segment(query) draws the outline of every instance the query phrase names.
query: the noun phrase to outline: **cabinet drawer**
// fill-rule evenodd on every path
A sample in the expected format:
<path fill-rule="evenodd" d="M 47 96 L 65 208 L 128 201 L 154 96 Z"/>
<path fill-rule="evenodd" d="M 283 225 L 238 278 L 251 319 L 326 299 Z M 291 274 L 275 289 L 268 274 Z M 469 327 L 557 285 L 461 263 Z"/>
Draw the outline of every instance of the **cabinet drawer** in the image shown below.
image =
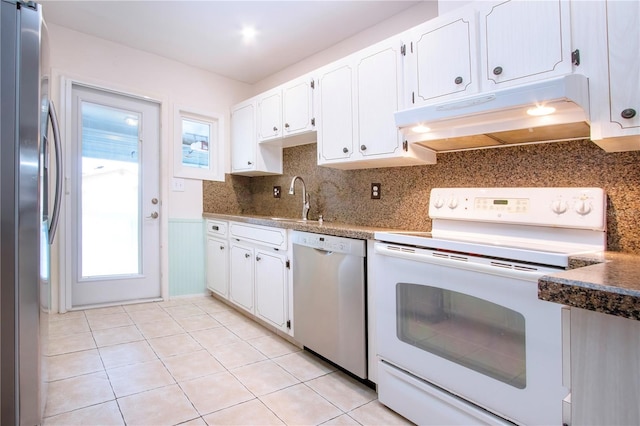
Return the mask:
<path fill-rule="evenodd" d="M 287 249 L 286 229 L 282 229 L 242 223 L 231 222 L 229 227 L 230 237 L 236 239 L 270 247 L 281 249 Z"/>
<path fill-rule="evenodd" d="M 221 237 L 226 238 L 227 234 L 228 227 L 227 222 L 220 221 L 207 219 L 206 222 L 207 233 L 210 235 L 215 235 Z"/>

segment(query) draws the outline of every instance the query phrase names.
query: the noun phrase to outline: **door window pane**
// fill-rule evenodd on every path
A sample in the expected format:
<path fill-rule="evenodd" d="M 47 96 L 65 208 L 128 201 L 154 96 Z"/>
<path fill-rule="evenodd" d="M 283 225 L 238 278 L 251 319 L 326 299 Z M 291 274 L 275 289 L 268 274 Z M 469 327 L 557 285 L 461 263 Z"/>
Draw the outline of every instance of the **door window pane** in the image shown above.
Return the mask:
<path fill-rule="evenodd" d="M 525 389 L 526 383 L 525 319 L 520 313 L 482 299 L 461 293 L 423 285 L 400 283 L 396 286 L 397 304 L 397 336 L 401 341 L 508 384 L 520 389 Z"/>
<path fill-rule="evenodd" d="M 82 121 L 81 160 L 81 277 L 86 278 L 102 276 L 140 274 L 140 195 L 139 114 L 83 101 L 81 107 Z"/>

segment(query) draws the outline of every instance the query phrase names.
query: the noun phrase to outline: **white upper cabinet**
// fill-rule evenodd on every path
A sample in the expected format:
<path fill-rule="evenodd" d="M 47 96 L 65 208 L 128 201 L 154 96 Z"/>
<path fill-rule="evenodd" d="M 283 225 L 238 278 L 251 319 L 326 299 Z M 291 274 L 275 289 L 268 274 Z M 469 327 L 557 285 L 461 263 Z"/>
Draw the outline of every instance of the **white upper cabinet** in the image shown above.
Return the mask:
<path fill-rule="evenodd" d="M 581 51 L 581 63 L 579 72 L 584 73 L 589 79 L 591 119 L 591 139 L 607 152 L 640 150 L 640 55 L 640 3 L 636 1 L 615 1 L 575 2 L 572 6 L 572 34 Z"/>
<path fill-rule="evenodd" d="M 378 45 L 374 48 L 363 51 L 356 59 L 356 89 L 355 94 L 357 117 L 357 147 L 364 158 L 374 158 L 378 156 L 393 155 L 397 150 L 402 148 L 402 138 L 396 127 L 393 115 L 400 107 L 400 97 L 402 93 L 402 80 L 401 75 L 402 65 L 401 44 L 399 40 L 394 39 L 389 42 Z"/>
<path fill-rule="evenodd" d="M 610 108 L 610 122 L 622 129 L 636 129 L 635 133 L 638 134 L 640 127 L 640 3 L 636 1 L 608 1 L 606 5 L 607 9 L 607 43 L 609 74 Z"/>
<path fill-rule="evenodd" d="M 256 138 L 255 137 L 255 101 L 248 101 L 236 106 L 232 111 L 231 116 L 231 140 L 232 172 L 250 171 L 255 165 Z"/>
<path fill-rule="evenodd" d="M 425 164 L 436 162 L 430 151 L 418 147 L 414 149 L 404 143 L 394 121 L 393 113 L 401 107 L 402 85 L 402 41 L 398 38 L 391 38 L 361 51 L 321 69 L 318 73 L 318 83 L 316 101 L 318 140 L 318 164 L 337 168 L 350 169 Z"/>
<path fill-rule="evenodd" d="M 257 102 L 258 141 L 263 141 L 282 137 L 282 94 L 280 88 L 270 91 L 258 97 Z"/>
<path fill-rule="evenodd" d="M 479 11 L 481 72 L 483 89 L 489 90 L 572 73 L 570 19 L 570 6 L 567 0 L 528 1 L 524 0 L 496 2 Z"/>
<path fill-rule="evenodd" d="M 318 122 L 316 123 L 318 135 L 318 164 L 325 164 L 330 162 L 347 160 L 354 155 L 355 123 L 353 118 L 354 114 L 354 95 L 353 78 L 355 72 L 350 60 L 342 60 L 324 68 L 318 73 L 318 86 L 316 98 L 316 109 L 318 113 Z"/>
<path fill-rule="evenodd" d="M 461 95 L 471 94 L 478 91 L 477 38 L 476 18 L 473 10 L 467 10 L 463 13 L 434 19 L 413 29 L 406 33 L 406 54 L 405 83 L 409 97 L 406 101 L 406 107 L 418 106 L 436 101 L 444 97 L 451 98 Z"/>
<path fill-rule="evenodd" d="M 274 89 L 257 96 L 257 114 L 258 142 L 276 145 L 284 147 L 313 143 L 316 139 L 313 112 L 313 92 L 314 82 L 312 78 L 307 76 L 290 81 Z"/>
<path fill-rule="evenodd" d="M 257 103 L 255 97 L 233 107 L 231 113 L 231 173 L 252 176 L 282 174 L 282 148 L 275 146 L 258 146 L 256 126 L 256 115 Z"/>
<path fill-rule="evenodd" d="M 316 84 L 311 76 L 306 76 L 287 83 L 282 86 L 283 128 L 283 136 L 288 137 L 315 130 L 315 120 L 313 114 L 313 91 Z M 314 136 L 313 141 L 316 141 Z"/>
<path fill-rule="evenodd" d="M 508 1 L 474 2 L 411 29 L 401 36 L 406 39 L 405 75 L 404 90 L 407 97 L 403 109 L 439 102 L 535 81 L 572 73 L 570 10 L 567 0 L 528 1 L 524 0 L 506 0 Z"/>

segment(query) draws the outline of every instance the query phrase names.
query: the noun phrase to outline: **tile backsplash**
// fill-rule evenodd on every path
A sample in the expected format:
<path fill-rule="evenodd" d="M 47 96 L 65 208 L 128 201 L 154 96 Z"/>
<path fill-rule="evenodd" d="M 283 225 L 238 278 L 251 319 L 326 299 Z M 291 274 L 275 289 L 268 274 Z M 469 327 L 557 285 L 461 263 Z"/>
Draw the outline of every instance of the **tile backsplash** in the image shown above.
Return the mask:
<path fill-rule="evenodd" d="M 284 172 L 282 176 L 248 177 L 226 175 L 226 183 L 204 181 L 203 186 L 204 212 L 231 214 L 249 214 L 288 217 L 301 216 L 302 202 L 300 183 L 296 183 L 296 195 L 287 195 L 292 176 L 298 175 L 303 178 L 310 193 L 310 218 L 315 219 L 321 213 L 325 220 L 360 225 L 426 231 L 430 230 L 431 222 L 428 217 L 429 194 L 432 187 L 506 187 L 511 186 L 534 187 L 591 186 L 604 188 L 608 198 L 608 250 L 640 253 L 640 151 L 613 153 L 606 153 L 590 141 L 563 142 L 438 154 L 437 164 L 433 165 L 355 170 L 341 170 L 316 166 L 316 143 L 284 149 Z M 370 196 L 372 182 L 381 183 L 381 198 L 373 201 Z M 282 186 L 281 198 L 273 198 L 273 186 Z"/>

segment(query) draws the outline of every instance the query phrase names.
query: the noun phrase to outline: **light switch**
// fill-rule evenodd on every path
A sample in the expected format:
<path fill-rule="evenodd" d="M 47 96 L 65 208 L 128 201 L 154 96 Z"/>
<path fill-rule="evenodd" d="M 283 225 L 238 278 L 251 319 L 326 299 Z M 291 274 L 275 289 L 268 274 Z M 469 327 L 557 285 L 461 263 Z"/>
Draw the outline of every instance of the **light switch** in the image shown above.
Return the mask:
<path fill-rule="evenodd" d="M 185 190 L 185 180 L 181 178 L 174 178 L 176 177 L 172 178 L 172 191 L 177 192 L 184 192 Z"/>

